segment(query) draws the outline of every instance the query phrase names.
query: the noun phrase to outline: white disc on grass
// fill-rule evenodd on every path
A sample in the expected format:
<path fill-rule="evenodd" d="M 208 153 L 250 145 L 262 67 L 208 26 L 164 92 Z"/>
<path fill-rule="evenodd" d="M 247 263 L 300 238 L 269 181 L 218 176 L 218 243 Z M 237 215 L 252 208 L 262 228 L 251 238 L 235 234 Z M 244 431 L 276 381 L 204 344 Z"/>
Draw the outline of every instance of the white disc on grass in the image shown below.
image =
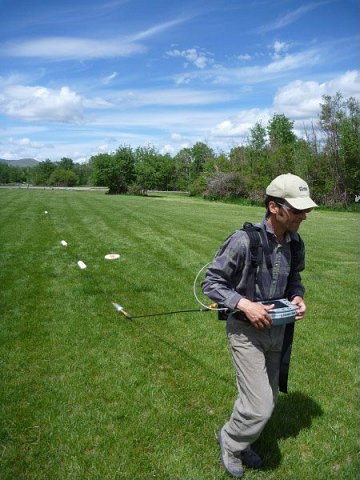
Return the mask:
<path fill-rule="evenodd" d="M 120 258 L 120 255 L 115 253 L 111 253 L 104 256 L 106 257 L 103 257 L 107 260 L 115 260 Z"/>

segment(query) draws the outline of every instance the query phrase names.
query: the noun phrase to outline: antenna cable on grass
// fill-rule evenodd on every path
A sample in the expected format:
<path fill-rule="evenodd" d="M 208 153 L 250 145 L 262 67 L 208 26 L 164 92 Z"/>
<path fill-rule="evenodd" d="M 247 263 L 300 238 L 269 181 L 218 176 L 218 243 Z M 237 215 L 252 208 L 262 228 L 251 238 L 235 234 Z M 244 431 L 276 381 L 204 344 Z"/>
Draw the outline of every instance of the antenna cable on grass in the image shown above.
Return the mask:
<path fill-rule="evenodd" d="M 200 274 L 213 262 L 209 262 L 203 266 L 197 273 L 194 280 L 193 285 L 193 294 L 196 301 L 204 308 L 209 308 L 209 307 L 209 306 L 203 303 L 199 298 L 196 292 L 196 288 Z M 213 311 L 226 311 L 229 309 L 226 307 L 218 307 L 217 304 L 211 304 L 210 309 Z"/>

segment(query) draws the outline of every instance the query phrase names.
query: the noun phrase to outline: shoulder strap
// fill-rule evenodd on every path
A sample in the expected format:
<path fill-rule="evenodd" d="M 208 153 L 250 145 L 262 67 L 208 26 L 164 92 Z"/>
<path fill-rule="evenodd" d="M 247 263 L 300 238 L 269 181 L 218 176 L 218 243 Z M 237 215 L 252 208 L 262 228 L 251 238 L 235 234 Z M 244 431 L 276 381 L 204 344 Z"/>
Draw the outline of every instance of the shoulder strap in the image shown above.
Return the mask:
<path fill-rule="evenodd" d="M 261 257 L 259 254 L 259 247 L 262 246 L 262 241 L 259 230 L 255 226 L 249 222 L 245 222 L 242 229 L 246 232 L 249 238 L 250 244 L 251 263 L 252 267 L 257 268 L 261 262 Z"/>
<path fill-rule="evenodd" d="M 258 268 L 262 265 L 263 259 L 263 255 L 264 253 L 266 263 L 269 270 L 272 268 L 271 257 L 266 234 L 260 226 L 256 226 L 249 222 L 245 222 L 241 230 L 245 231 L 248 236 L 250 244 L 250 255 L 251 267 L 245 293 L 246 297 L 251 300 L 255 300 L 256 296 L 256 289 Z M 219 320 L 227 320 L 227 313 L 219 312 L 218 315 Z M 265 299 L 262 282 L 258 282 L 259 287 Z"/>
<path fill-rule="evenodd" d="M 268 268 L 271 269 L 272 267 L 270 252 L 266 235 L 262 228 L 254 225 L 248 222 L 244 222 L 243 229 L 249 237 L 250 245 L 251 268 L 246 290 L 246 297 L 251 300 L 255 300 L 256 286 L 257 282 L 260 289 L 263 294 L 263 286 L 259 276 L 259 281 L 257 281 L 257 275 L 259 266 L 262 264 L 264 254 L 266 263 Z"/>
<path fill-rule="evenodd" d="M 245 222 L 241 230 L 245 231 L 249 238 L 250 246 L 251 270 L 250 268 L 249 278 L 246 287 L 246 291 L 242 293 L 245 294 L 248 299 L 255 300 L 256 284 L 257 270 L 262 261 L 262 249 L 261 238 L 257 228 L 253 224 L 249 222 Z M 227 320 L 228 314 L 226 311 L 218 311 L 218 320 Z"/>
<path fill-rule="evenodd" d="M 251 267 L 245 293 L 246 297 L 250 300 L 255 300 L 256 292 L 257 275 L 259 266 L 262 262 L 263 247 L 262 243 L 262 239 L 259 230 L 256 226 L 249 222 L 245 222 L 242 229 L 246 233 L 249 238 L 250 246 L 250 257 Z"/>
<path fill-rule="evenodd" d="M 292 239 L 290 243 L 291 253 L 291 273 L 295 272 L 296 269 L 299 269 L 300 271 L 304 269 L 304 265 L 300 264 L 303 263 L 303 259 L 301 257 L 301 252 L 302 252 L 304 248 L 304 244 L 302 239 L 299 234 L 297 239 Z"/>

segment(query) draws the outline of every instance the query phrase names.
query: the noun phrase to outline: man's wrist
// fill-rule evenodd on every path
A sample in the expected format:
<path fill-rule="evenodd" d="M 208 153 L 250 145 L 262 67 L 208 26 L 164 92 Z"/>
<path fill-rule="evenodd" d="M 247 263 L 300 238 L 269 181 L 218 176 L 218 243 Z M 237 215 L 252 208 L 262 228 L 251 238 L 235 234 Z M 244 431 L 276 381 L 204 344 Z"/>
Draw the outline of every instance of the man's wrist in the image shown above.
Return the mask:
<path fill-rule="evenodd" d="M 252 303 L 251 301 L 243 297 L 244 298 L 241 298 L 236 307 L 237 309 L 244 312 L 248 306 Z"/>

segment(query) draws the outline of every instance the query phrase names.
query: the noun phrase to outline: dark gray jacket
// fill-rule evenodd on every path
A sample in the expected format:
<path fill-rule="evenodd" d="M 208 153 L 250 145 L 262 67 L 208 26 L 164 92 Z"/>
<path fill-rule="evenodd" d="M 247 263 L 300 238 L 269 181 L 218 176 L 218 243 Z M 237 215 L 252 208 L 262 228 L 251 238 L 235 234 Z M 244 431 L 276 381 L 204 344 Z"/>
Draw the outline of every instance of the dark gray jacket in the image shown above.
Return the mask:
<path fill-rule="evenodd" d="M 286 297 L 290 299 L 297 295 L 303 297 L 305 289 L 301 282 L 300 272 L 305 268 L 305 252 L 303 243 L 297 233 L 287 233 L 283 243 L 278 243 L 274 233 L 264 218 L 259 226 L 266 232 L 271 262 L 271 268 L 269 268 L 264 258 L 258 268 L 257 278 L 263 289 L 256 284 L 255 301 L 267 300 Z M 246 289 L 251 269 L 251 261 L 249 237 L 245 231 L 239 229 L 227 239 L 216 254 L 212 263 L 208 269 L 202 284 L 203 293 L 217 303 L 234 310 L 241 298 L 246 297 Z M 291 257 L 290 241 L 299 242 L 298 252 L 295 264 L 290 275 Z"/>

